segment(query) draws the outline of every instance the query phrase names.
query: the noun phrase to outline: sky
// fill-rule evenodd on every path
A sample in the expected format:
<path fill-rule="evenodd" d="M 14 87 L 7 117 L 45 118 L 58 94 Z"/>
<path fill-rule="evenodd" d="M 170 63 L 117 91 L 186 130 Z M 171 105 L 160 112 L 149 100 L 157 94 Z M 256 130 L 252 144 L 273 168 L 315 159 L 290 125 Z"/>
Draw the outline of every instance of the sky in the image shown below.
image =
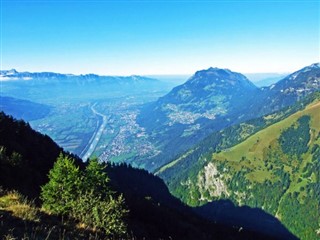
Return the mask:
<path fill-rule="evenodd" d="M 120 75 L 191 74 L 198 70 L 214 67 L 226 68 L 243 73 L 274 72 L 291 72 L 320 61 L 320 0 L 310 1 L 269 1 L 265 0 L 255 1 L 200 1 L 142 0 L 138 1 L 92 0 L 44 0 L 1 0 L 1 69 L 13 69 L 34 72 L 47 71 L 79 74 L 94 73 L 104 75 Z"/>

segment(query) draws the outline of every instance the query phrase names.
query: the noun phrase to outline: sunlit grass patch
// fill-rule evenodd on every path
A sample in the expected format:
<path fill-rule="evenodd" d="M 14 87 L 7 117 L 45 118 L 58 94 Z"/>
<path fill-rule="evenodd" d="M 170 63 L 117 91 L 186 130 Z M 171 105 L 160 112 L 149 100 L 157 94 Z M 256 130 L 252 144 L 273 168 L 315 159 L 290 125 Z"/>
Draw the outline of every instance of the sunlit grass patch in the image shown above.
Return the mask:
<path fill-rule="evenodd" d="M 39 221 L 39 212 L 35 205 L 34 205 L 33 201 L 28 200 L 28 199 L 17 192 L 13 191 L 12 191 L 0 197 L 0 209 L 3 210 L 8 211 L 12 213 L 12 216 L 19 218 L 23 220 L 35 221 Z"/>

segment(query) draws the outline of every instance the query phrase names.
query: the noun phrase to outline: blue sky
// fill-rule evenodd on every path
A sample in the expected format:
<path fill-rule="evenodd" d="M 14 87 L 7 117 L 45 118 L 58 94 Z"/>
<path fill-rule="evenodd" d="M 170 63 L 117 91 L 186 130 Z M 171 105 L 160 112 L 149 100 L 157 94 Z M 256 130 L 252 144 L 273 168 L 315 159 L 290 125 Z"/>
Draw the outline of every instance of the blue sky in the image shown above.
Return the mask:
<path fill-rule="evenodd" d="M 82 0 L 68 1 L 39 0 L 29 1 L 2 0 L 1 17 L 1 69 L 15 68 L 20 71 L 52 71 L 66 73 L 93 73 L 109 75 L 154 74 L 187 74 L 210 67 L 221 67 L 245 73 L 252 72 L 290 72 L 320 60 L 320 1 L 314 1 L 148 1 L 86 1 Z"/>

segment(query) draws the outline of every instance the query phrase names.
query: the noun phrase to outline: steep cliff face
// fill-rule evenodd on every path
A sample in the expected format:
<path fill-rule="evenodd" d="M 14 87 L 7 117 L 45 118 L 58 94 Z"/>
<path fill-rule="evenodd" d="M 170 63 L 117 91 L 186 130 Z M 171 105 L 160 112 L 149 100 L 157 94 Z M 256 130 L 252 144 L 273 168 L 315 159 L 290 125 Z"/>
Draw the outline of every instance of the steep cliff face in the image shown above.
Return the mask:
<path fill-rule="evenodd" d="M 199 172 L 198 177 L 197 183 L 196 184 L 199 188 L 200 196 L 201 194 L 200 201 L 210 201 L 215 198 L 219 198 L 225 196 L 229 196 L 230 194 L 228 193 L 227 186 L 223 178 L 223 171 L 221 174 L 213 162 L 209 162 L 204 168 L 203 170 Z"/>

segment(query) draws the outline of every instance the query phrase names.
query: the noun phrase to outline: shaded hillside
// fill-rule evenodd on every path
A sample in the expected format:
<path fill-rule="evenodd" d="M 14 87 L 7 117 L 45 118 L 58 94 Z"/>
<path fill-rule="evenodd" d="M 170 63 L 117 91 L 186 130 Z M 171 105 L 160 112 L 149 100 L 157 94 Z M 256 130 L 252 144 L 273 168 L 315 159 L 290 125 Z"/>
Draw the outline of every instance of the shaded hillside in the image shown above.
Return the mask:
<path fill-rule="evenodd" d="M 229 225 L 237 226 L 241 229 L 254 230 L 265 234 L 270 236 L 270 238 L 283 239 L 288 239 L 297 240 L 298 238 L 288 231 L 284 225 L 275 217 L 258 208 L 253 208 L 246 206 L 237 207 L 232 201 L 228 200 L 217 200 L 195 208 L 195 212 L 207 219 Z"/>
<path fill-rule="evenodd" d="M 29 124 L 21 120 L 17 120 L 8 116 L 0 111 L 0 185 L 6 189 L 15 189 L 19 191 L 23 194 L 32 198 L 38 196 L 40 192 L 40 186 L 44 184 L 48 181 L 47 174 L 52 167 L 59 154 L 63 149 L 61 148 L 47 136 L 41 134 L 33 130 L 29 125 Z"/>
<path fill-rule="evenodd" d="M 17 119 L 23 119 L 26 121 L 30 121 L 39 119 L 44 117 L 50 112 L 51 108 L 50 106 L 33 102 L 25 100 L 9 97 L 0 96 L 0 111 L 2 111 L 6 113 L 7 114 L 11 115 Z"/>
<path fill-rule="evenodd" d="M 41 239 L 54 240 L 63 240 L 106 239 L 101 233 L 92 230 L 79 227 L 78 223 L 65 218 L 62 222 L 61 217 L 46 213 L 41 209 L 35 206 L 33 202 L 25 199 L 22 195 L 16 192 L 5 192 L 0 190 L 0 222 L 1 226 L 0 231 L 0 239 L 24 239 L 37 240 Z"/>
<path fill-rule="evenodd" d="M 215 223 L 199 216 L 195 214 L 194 210 L 198 214 L 202 211 L 199 209 L 193 209 L 181 203 L 181 201 L 171 195 L 167 187 L 161 179 L 152 175 L 144 170 L 135 169 L 126 165 L 108 167 L 107 172 L 115 189 L 124 194 L 130 213 L 128 221 L 130 230 L 139 238 L 154 239 L 238 239 L 280 239 L 285 236 L 289 239 L 296 239 L 275 218 L 261 211 L 257 214 L 253 209 L 247 208 L 246 215 L 250 215 L 246 222 L 254 222 L 258 220 L 264 223 L 268 222 L 273 223 L 275 228 L 266 228 L 266 230 L 250 228 L 250 229 L 243 225 L 244 218 L 235 219 L 233 215 L 239 214 L 239 209 L 235 207 L 227 209 L 221 205 L 221 214 L 226 213 L 230 221 L 225 221 L 225 219 L 213 219 Z M 271 232 L 276 229 L 280 232 Z"/>

